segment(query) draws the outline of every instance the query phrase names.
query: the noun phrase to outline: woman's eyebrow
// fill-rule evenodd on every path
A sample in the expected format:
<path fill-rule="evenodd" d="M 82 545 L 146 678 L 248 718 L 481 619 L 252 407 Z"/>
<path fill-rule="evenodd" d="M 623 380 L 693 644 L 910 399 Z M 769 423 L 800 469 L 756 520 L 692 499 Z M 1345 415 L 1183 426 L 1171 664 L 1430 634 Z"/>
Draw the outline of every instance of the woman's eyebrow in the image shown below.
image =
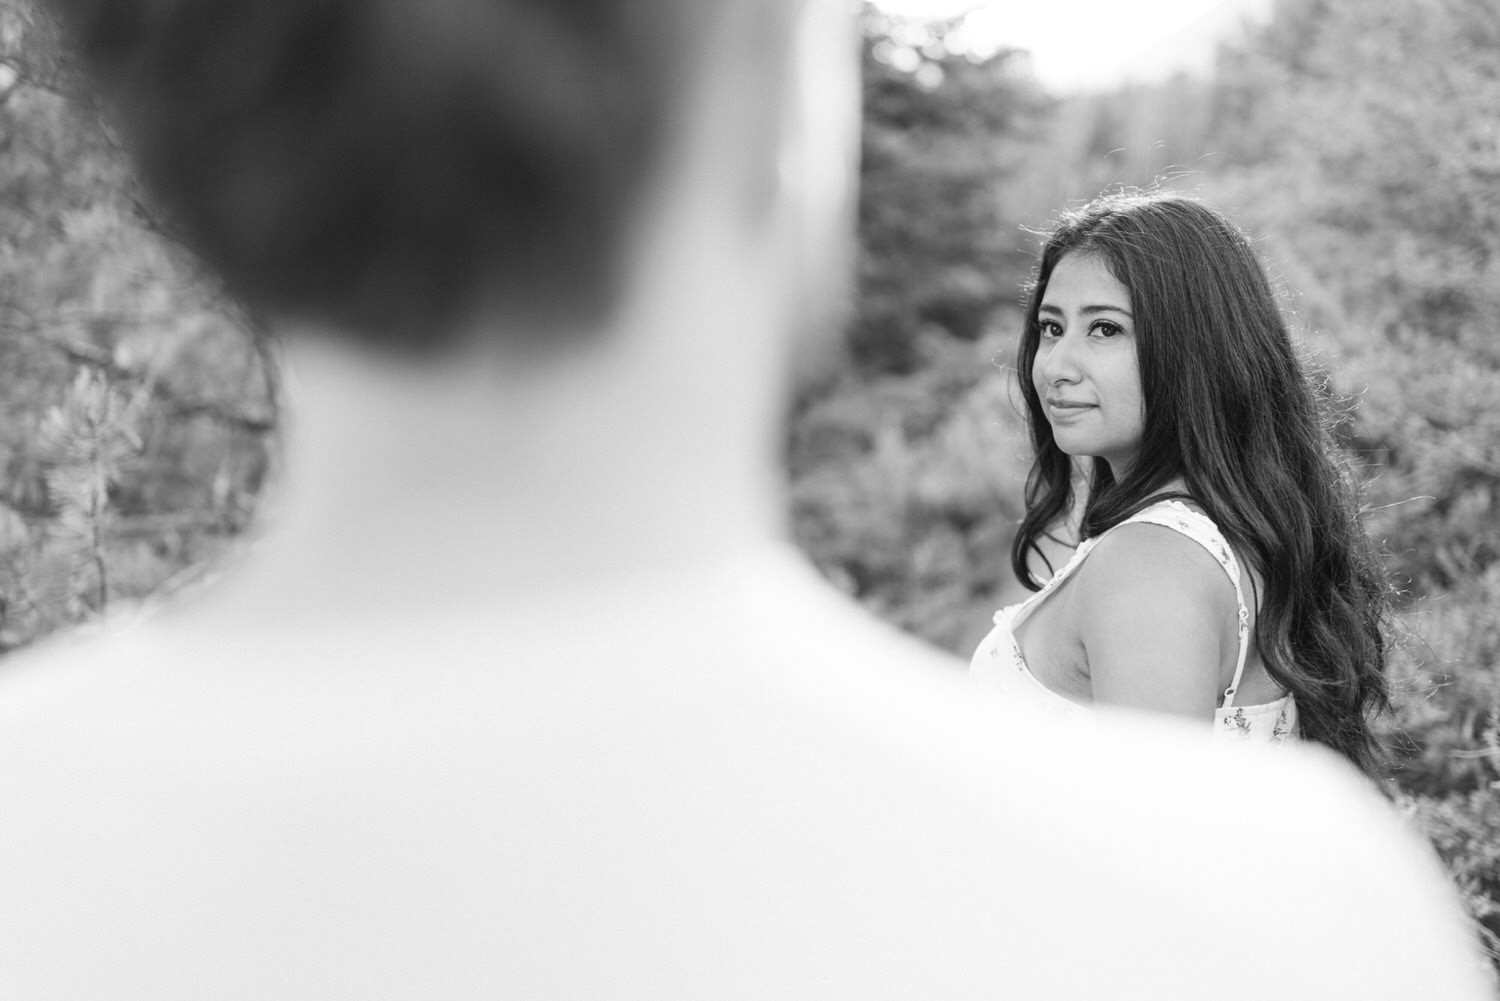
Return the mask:
<path fill-rule="evenodd" d="M 1133 319 L 1131 312 L 1124 307 L 1102 304 L 1082 306 L 1079 313 L 1087 315 L 1105 312 L 1114 312 Z M 1059 315 L 1063 315 L 1063 311 L 1060 307 L 1044 302 L 1039 306 L 1039 312 L 1045 312 Z"/>

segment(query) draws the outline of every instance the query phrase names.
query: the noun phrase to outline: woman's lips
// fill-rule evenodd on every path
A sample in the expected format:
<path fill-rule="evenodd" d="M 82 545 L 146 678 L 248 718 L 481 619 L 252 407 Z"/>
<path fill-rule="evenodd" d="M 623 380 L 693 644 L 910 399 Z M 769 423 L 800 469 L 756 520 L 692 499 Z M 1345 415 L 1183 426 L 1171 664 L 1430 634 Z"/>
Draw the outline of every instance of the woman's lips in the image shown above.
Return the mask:
<path fill-rule="evenodd" d="M 1049 418 L 1054 421 L 1066 421 L 1078 417 L 1088 410 L 1094 409 L 1096 405 L 1077 401 L 1064 400 L 1048 397 L 1045 401 L 1046 408 Z"/>

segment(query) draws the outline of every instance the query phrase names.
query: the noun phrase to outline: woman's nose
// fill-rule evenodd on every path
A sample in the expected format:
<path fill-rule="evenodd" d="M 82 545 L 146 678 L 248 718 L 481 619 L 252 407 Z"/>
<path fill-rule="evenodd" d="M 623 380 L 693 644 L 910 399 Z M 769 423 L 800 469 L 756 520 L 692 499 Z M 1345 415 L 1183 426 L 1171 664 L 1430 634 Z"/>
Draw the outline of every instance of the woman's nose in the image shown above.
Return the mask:
<path fill-rule="evenodd" d="M 1037 371 L 1043 381 L 1049 385 L 1075 381 L 1079 377 L 1071 338 L 1064 336 L 1043 344 L 1038 354 Z"/>

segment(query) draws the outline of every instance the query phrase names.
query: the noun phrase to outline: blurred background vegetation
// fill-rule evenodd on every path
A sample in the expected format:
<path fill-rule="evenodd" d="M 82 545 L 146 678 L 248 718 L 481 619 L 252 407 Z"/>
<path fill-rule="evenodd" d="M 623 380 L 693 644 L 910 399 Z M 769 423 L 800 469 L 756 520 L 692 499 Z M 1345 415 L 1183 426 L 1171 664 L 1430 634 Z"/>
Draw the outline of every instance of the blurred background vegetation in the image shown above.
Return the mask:
<path fill-rule="evenodd" d="M 954 43 L 963 21 L 907 21 L 868 5 L 862 18 L 865 102 L 857 314 L 845 333 L 843 366 L 799 386 L 787 450 L 795 537 L 828 577 L 881 616 L 966 658 L 997 608 L 1023 594 L 1007 568 L 1029 458 L 1008 367 L 1020 318 L 1016 304 L 1043 226 L 1059 209 L 1117 185 L 1162 186 L 1194 192 L 1226 210 L 1255 236 L 1278 274 L 1313 362 L 1349 400 L 1340 435 L 1368 473 L 1368 525 L 1386 548 L 1401 591 L 1395 716 L 1385 729 L 1399 760 L 1395 795 L 1447 861 L 1493 948 L 1500 945 L 1500 390 L 1500 7 L 1490 0 L 1279 0 L 1269 14 L 1219 46 L 1209 72 L 1065 97 L 1046 92 L 1019 50 L 974 57 Z M 244 537 L 277 452 L 277 382 L 271 347 L 153 217 L 119 149 L 32 0 L 0 0 L 0 540 L 0 653 L 118 607 L 165 597 L 204 574 Z"/>
<path fill-rule="evenodd" d="M 65 624 L 89 621 L 107 610 L 173 592 L 202 573 L 245 530 L 272 458 L 276 420 L 274 371 L 264 341 L 148 213 L 123 155 L 57 44 L 53 27 L 29 0 L 0 0 L 0 414 L 0 652 L 16 649 Z"/>

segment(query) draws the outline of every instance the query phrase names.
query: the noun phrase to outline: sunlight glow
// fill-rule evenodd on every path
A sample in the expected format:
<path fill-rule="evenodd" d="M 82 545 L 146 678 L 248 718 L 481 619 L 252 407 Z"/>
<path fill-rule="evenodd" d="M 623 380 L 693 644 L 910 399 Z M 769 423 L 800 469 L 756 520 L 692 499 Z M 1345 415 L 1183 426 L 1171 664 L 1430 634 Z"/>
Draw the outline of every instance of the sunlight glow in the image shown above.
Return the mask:
<path fill-rule="evenodd" d="M 1225 37 L 1242 19 L 1259 17 L 1269 9 L 1271 0 L 1143 0 L 1132 5 L 1109 0 L 1049 0 L 1040 3 L 1011 0 L 876 0 L 878 6 L 890 14 L 930 20 L 967 15 L 950 44 L 984 57 L 1002 48 L 1028 49 L 1037 78 L 1050 89 L 1062 92 L 1099 89 L 1131 80 L 1151 81 L 1164 79 L 1179 71 L 1201 71 L 1210 63 L 1216 42 Z"/>

